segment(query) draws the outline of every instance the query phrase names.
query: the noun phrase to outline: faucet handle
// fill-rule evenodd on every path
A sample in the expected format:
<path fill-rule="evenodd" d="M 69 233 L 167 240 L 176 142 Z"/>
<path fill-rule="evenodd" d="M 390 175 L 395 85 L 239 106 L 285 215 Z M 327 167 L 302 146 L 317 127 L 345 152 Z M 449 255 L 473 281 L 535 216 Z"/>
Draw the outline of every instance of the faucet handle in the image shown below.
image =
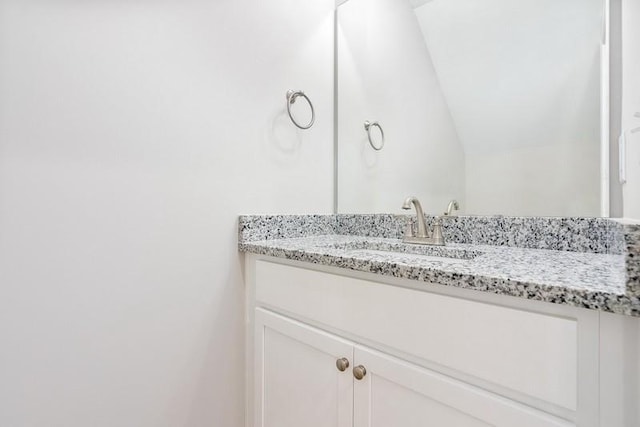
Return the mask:
<path fill-rule="evenodd" d="M 439 245 L 444 245 L 444 238 L 442 230 L 442 218 L 438 216 L 434 220 L 432 234 L 432 239 L 434 244 Z"/>
<path fill-rule="evenodd" d="M 410 238 L 413 237 L 413 225 L 411 220 L 409 219 L 408 218 L 407 223 L 405 229 L 404 237 L 406 238 Z"/>

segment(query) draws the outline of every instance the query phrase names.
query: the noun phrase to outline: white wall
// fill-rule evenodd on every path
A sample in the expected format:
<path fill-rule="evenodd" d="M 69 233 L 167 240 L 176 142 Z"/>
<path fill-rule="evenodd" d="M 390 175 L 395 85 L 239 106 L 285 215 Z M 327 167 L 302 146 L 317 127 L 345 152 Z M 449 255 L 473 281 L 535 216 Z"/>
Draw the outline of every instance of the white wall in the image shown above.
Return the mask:
<path fill-rule="evenodd" d="M 464 155 L 416 18 L 409 2 L 396 0 L 350 0 L 339 7 L 338 18 L 339 47 L 338 52 L 338 146 L 338 204 L 340 212 L 400 212 L 405 197 L 415 195 L 420 199 L 426 213 L 443 213 L 451 199 L 458 199 L 464 208 Z M 365 120 L 379 121 L 386 135 L 386 146 L 378 153 L 369 146 L 363 124 Z M 379 139 L 378 131 L 373 130 L 374 139 Z"/>
<path fill-rule="evenodd" d="M 640 112 L 640 53 L 640 28 L 638 24 L 640 20 L 640 0 L 622 0 L 622 47 L 623 51 L 622 64 L 622 129 L 627 131 L 626 144 L 627 148 L 626 155 L 626 169 L 627 181 L 623 188 L 624 217 L 640 219 L 640 132 L 633 134 L 628 131 L 640 127 L 640 118 L 634 116 L 635 112 Z"/>
<path fill-rule="evenodd" d="M 448 0 L 428 2 L 415 10 L 465 154 L 467 211 L 475 214 L 600 216 L 600 45 L 602 36 L 603 0 L 518 0 Z"/>
<path fill-rule="evenodd" d="M 333 1 L 252 0 L 240 2 L 229 0 L 139 1 L 0 0 L 0 426 L 109 426 L 204 426 L 237 427 L 243 424 L 243 287 L 236 245 L 236 215 L 254 212 L 330 212 L 332 205 L 332 73 Z M 303 88 L 315 102 L 318 122 L 310 132 L 295 131 L 285 114 L 285 91 L 290 88 Z"/>
<path fill-rule="evenodd" d="M 466 160 L 466 191 L 467 211 L 479 215 L 489 215 L 496 214 L 522 216 L 599 216 L 598 210 L 600 199 L 597 189 L 598 179 L 598 164 L 579 164 L 585 157 L 597 161 L 600 153 L 598 145 L 593 144 L 580 149 L 580 156 L 576 156 L 576 148 L 571 144 L 559 144 L 555 147 L 541 146 L 514 147 L 510 149 L 490 150 L 467 153 Z"/>

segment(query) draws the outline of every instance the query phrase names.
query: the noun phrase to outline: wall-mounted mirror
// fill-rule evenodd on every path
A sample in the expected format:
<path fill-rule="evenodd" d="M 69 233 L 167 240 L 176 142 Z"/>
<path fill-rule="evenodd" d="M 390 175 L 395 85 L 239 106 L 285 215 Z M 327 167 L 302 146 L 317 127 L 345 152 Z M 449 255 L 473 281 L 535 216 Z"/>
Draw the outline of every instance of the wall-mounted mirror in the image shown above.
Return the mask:
<path fill-rule="evenodd" d="M 451 199 L 458 199 L 463 214 L 537 216 L 599 216 L 608 214 L 608 55 L 605 0 L 347 0 L 338 7 L 337 34 L 338 186 L 338 212 L 397 212 L 405 196 L 417 195 L 428 213 L 441 213 Z M 386 134 L 383 150 L 373 150 L 363 123 L 378 122 Z M 376 128 L 370 128 L 374 139 L 381 137 Z"/>

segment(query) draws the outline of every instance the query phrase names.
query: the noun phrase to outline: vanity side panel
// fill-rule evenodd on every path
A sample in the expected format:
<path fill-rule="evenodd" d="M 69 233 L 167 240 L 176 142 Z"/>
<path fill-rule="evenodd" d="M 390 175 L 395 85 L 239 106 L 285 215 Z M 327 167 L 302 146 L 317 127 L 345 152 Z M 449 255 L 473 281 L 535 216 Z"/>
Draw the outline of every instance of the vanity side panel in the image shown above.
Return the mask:
<path fill-rule="evenodd" d="M 364 280 L 330 274 L 263 261 L 257 261 L 256 303 L 360 337 L 372 342 L 377 342 L 434 363 L 498 385 L 572 411 L 578 411 L 578 319 L 560 317 L 407 289 Z"/>
<path fill-rule="evenodd" d="M 604 427 L 636 427 L 640 425 L 640 318 L 605 313 L 601 313 L 600 326 L 600 425 Z"/>
<path fill-rule="evenodd" d="M 245 254 L 240 257 L 244 267 L 243 272 L 245 287 L 245 370 L 245 427 L 253 427 L 255 423 L 255 394 L 257 389 L 256 385 L 254 368 L 255 364 L 254 358 L 255 352 L 254 344 L 255 338 L 254 334 L 255 328 L 255 305 L 256 273 L 257 257 L 253 254 Z"/>

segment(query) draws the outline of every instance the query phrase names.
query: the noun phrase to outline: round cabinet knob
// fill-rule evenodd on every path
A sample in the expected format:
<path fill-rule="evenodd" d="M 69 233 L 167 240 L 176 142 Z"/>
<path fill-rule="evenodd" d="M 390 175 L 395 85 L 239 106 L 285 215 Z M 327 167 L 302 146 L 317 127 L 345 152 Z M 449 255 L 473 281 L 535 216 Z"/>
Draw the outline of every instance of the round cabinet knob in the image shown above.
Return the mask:
<path fill-rule="evenodd" d="M 355 367 L 354 366 L 353 371 L 354 376 L 357 380 L 361 380 L 365 377 L 366 373 L 366 370 L 364 366 L 360 365 Z"/>
<path fill-rule="evenodd" d="M 336 364 L 337 369 L 341 372 L 344 372 L 349 366 L 349 360 L 346 358 L 339 358 L 341 359 L 337 359 Z"/>

